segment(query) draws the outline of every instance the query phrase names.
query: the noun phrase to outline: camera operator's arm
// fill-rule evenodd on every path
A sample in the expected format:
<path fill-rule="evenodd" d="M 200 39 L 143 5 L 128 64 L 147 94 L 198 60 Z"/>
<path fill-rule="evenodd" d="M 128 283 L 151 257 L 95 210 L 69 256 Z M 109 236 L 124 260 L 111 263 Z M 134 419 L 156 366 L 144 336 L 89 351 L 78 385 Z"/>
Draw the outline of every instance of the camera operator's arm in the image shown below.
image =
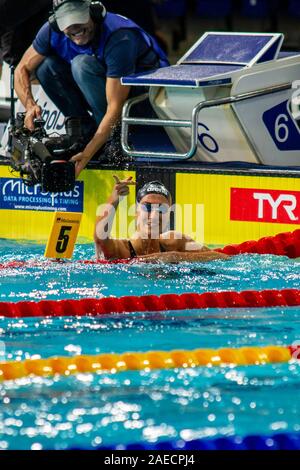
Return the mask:
<path fill-rule="evenodd" d="M 106 258 L 117 258 L 122 257 L 122 241 L 111 239 L 110 236 L 114 218 L 120 201 L 121 199 L 129 194 L 129 186 L 136 184 L 131 177 L 121 180 L 114 174 L 115 184 L 112 192 L 106 203 L 106 204 L 98 206 L 95 224 L 94 239 L 96 247 L 96 252 L 98 259 L 102 252 Z"/>
<path fill-rule="evenodd" d="M 37 104 L 34 99 L 32 94 L 31 83 L 31 75 L 45 58 L 44 56 L 36 52 L 32 45 L 30 46 L 23 56 L 15 71 L 15 90 L 21 102 L 25 108 L 26 112 L 25 120 L 24 122 L 26 127 L 30 130 L 34 130 L 34 118 L 41 118 L 41 108 Z"/>
<path fill-rule="evenodd" d="M 105 144 L 109 137 L 113 126 L 117 123 L 121 116 L 123 105 L 128 97 L 130 87 L 122 85 L 119 78 L 113 78 L 107 77 L 106 86 L 107 110 L 94 136 L 82 152 L 72 157 L 72 161 L 76 162 L 76 177 L 77 177 L 97 151 Z"/>

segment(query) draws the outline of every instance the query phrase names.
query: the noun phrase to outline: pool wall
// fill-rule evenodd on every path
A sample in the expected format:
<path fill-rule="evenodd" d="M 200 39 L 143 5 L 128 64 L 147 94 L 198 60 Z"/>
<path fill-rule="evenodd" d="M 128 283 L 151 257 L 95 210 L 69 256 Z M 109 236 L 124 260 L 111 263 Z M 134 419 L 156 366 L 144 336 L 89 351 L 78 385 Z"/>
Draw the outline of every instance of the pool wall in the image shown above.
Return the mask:
<path fill-rule="evenodd" d="M 84 171 L 73 192 L 57 194 L 42 193 L 39 187 L 27 188 L 16 175 L 11 174 L 9 166 L 0 164 L 0 211 L 1 215 L 0 238 L 46 241 L 49 235 L 54 211 L 83 212 L 83 216 L 79 236 L 81 241 L 92 242 L 95 216 L 98 205 L 105 202 L 113 186 L 112 174 L 116 174 L 121 178 L 131 176 L 137 181 L 138 187 L 146 181 L 161 180 L 170 188 L 176 208 L 171 227 L 192 235 L 199 241 L 212 245 L 223 245 L 231 243 L 239 243 L 249 239 L 257 239 L 282 232 L 295 230 L 300 225 L 300 171 L 259 168 L 220 168 L 183 164 L 148 164 L 142 163 L 134 166 L 129 164 L 126 169 L 118 169 L 108 165 L 96 166 Z M 113 231 L 114 236 L 127 237 L 129 227 L 134 225 L 135 188 L 132 187 L 128 200 L 123 200 Z M 126 215 L 131 205 L 130 213 Z"/>

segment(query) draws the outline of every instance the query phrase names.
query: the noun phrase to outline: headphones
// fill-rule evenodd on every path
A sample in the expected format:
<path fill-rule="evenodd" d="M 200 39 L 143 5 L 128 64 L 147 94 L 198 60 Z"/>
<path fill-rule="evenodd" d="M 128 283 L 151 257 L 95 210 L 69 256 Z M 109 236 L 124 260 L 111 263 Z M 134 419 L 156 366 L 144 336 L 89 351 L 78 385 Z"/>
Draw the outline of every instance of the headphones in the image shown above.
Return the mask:
<path fill-rule="evenodd" d="M 96 0 L 89 1 L 85 0 L 53 0 L 53 8 L 48 19 L 51 29 L 58 33 L 62 33 L 58 26 L 56 19 L 56 11 L 64 4 L 69 3 L 80 4 L 89 3 L 90 16 L 93 21 L 98 24 L 102 22 L 106 15 L 106 9 L 100 1 Z"/>

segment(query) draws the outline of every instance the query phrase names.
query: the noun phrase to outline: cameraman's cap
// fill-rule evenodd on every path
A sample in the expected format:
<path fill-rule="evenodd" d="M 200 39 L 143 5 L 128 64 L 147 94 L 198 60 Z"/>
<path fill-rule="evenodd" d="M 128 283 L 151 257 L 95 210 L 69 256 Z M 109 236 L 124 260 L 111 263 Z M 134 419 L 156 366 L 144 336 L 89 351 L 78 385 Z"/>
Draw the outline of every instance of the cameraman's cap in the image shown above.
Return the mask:
<path fill-rule="evenodd" d="M 152 181 L 147 183 L 142 186 L 137 193 L 136 200 L 137 198 L 137 202 L 140 202 L 143 197 L 149 194 L 158 194 L 164 196 L 171 204 L 171 195 L 168 189 L 159 181 Z"/>
<path fill-rule="evenodd" d="M 81 0 L 77 1 L 76 0 L 63 3 L 55 10 L 55 17 L 58 27 L 62 31 L 71 26 L 77 24 L 84 24 L 88 22 L 90 18 L 90 1 L 85 1 Z"/>

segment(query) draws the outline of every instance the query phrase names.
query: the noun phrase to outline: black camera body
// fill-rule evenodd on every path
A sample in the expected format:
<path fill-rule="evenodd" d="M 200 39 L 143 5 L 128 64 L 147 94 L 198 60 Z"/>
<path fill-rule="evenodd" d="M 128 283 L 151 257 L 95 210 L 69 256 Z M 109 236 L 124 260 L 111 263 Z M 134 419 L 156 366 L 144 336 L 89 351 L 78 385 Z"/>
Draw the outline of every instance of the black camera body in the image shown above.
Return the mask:
<path fill-rule="evenodd" d="M 66 134 L 60 135 L 48 135 L 44 128 L 45 121 L 38 119 L 35 120 L 35 130 L 29 131 L 24 125 L 25 113 L 18 113 L 15 120 L 9 131 L 9 150 L 12 168 L 18 172 L 26 185 L 30 186 L 40 184 L 43 192 L 63 192 L 73 190 L 75 183 L 75 164 L 68 160 L 83 149 L 83 142 L 81 128 L 80 118 L 70 117 L 65 119 Z"/>

